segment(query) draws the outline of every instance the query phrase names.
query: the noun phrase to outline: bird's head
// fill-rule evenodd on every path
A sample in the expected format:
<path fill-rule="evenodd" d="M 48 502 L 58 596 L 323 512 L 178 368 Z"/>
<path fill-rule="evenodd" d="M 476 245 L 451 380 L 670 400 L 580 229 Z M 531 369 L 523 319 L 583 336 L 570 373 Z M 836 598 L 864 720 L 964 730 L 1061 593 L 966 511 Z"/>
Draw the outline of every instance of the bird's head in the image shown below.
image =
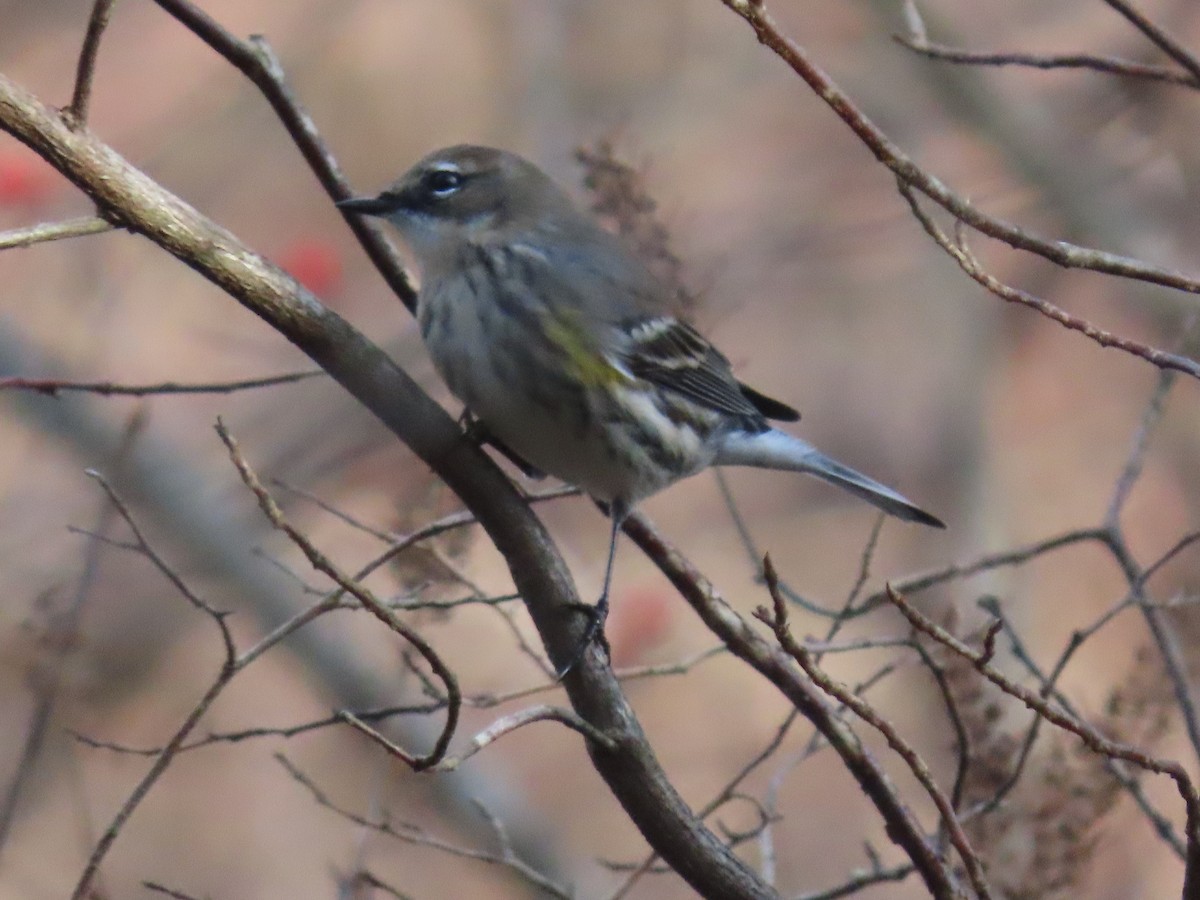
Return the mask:
<path fill-rule="evenodd" d="M 484 146 L 460 145 L 430 153 L 375 197 L 354 198 L 336 203 L 340 209 L 387 219 L 399 230 L 422 266 L 460 247 L 463 242 L 481 243 L 518 237 L 561 214 L 575 215 L 569 199 L 545 173 L 528 161 L 512 153 Z"/>

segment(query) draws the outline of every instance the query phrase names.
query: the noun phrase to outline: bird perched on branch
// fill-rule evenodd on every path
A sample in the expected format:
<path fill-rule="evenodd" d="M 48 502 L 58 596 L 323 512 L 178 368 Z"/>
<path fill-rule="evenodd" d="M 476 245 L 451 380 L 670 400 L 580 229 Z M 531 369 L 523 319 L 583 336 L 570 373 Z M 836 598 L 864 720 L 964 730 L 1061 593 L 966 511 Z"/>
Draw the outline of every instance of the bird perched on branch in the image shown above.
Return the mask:
<path fill-rule="evenodd" d="M 375 197 L 340 201 L 340 209 L 384 218 L 399 230 L 421 271 L 417 315 L 423 339 L 442 378 L 488 432 L 530 465 L 580 488 L 607 506 L 612 525 L 603 585 L 582 644 L 562 672 L 570 668 L 604 628 L 619 529 L 638 501 L 710 466 L 733 465 L 805 472 L 845 489 L 897 518 L 941 528 L 943 523 L 891 489 L 829 458 L 802 440 L 772 427 L 768 420 L 797 421 L 798 412 L 736 380 L 728 360 L 693 327 L 670 313 L 668 291 L 623 242 L 583 211 L 539 168 L 515 154 L 487 147 L 462 145 L 440 150 L 425 157 Z"/>

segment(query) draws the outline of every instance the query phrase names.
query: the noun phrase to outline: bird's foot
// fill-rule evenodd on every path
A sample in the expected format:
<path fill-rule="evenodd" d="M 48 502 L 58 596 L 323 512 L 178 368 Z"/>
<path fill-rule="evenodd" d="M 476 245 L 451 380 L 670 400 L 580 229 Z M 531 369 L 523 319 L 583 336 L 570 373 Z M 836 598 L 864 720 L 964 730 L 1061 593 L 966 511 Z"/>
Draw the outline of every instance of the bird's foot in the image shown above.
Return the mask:
<path fill-rule="evenodd" d="M 585 630 L 567 663 L 558 670 L 556 679 L 561 680 L 574 668 L 578 665 L 589 647 L 594 642 L 598 643 L 606 655 L 610 655 L 610 648 L 604 632 L 609 606 L 607 596 L 602 596 L 594 606 L 584 603 L 574 603 L 567 606 L 570 610 L 584 615 L 588 620 Z"/>

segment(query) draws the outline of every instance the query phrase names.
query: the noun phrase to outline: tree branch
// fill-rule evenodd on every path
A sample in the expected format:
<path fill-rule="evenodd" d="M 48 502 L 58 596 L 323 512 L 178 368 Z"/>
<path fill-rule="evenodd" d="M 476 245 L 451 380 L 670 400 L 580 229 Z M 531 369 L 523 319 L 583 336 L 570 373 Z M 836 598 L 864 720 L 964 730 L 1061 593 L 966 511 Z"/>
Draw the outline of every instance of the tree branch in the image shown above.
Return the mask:
<path fill-rule="evenodd" d="M 1044 239 L 1018 226 L 985 213 L 936 177 L 919 166 L 876 126 L 835 82 L 811 60 L 803 48 L 784 34 L 760 0 L 720 0 L 723 4 L 743 18 L 753 29 L 759 41 L 779 56 L 834 111 L 876 158 L 902 181 L 928 197 L 956 218 L 980 232 L 1015 248 L 1033 253 L 1065 268 L 1076 268 L 1159 285 L 1192 294 L 1200 294 L 1200 278 L 1180 271 L 1150 264 L 1134 258 L 1060 241 Z M 1105 0 L 1113 6 L 1118 0 Z"/>

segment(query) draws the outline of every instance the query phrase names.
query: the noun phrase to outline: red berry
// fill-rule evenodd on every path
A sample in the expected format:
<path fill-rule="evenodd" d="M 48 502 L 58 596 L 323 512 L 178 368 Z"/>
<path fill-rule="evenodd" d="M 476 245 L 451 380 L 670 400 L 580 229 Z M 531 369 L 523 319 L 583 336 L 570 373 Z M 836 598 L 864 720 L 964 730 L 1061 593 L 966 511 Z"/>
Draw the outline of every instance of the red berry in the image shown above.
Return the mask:
<path fill-rule="evenodd" d="M 659 646 L 667 641 L 674 627 L 675 614 L 680 602 L 663 589 L 645 586 L 632 588 L 614 599 L 612 612 L 606 626 L 606 633 L 613 655 L 613 664 L 619 667 L 640 663 Z"/>
<path fill-rule="evenodd" d="M 7 149 L 0 152 L 0 207 L 29 207 L 39 205 L 49 199 L 59 179 L 56 172 L 46 163 L 30 151 L 18 149 Z"/>
<path fill-rule="evenodd" d="M 329 241 L 319 238 L 297 238 L 284 247 L 279 256 L 279 264 L 306 288 L 322 298 L 328 297 L 335 293 L 342 283 L 342 264 L 338 251 Z"/>

